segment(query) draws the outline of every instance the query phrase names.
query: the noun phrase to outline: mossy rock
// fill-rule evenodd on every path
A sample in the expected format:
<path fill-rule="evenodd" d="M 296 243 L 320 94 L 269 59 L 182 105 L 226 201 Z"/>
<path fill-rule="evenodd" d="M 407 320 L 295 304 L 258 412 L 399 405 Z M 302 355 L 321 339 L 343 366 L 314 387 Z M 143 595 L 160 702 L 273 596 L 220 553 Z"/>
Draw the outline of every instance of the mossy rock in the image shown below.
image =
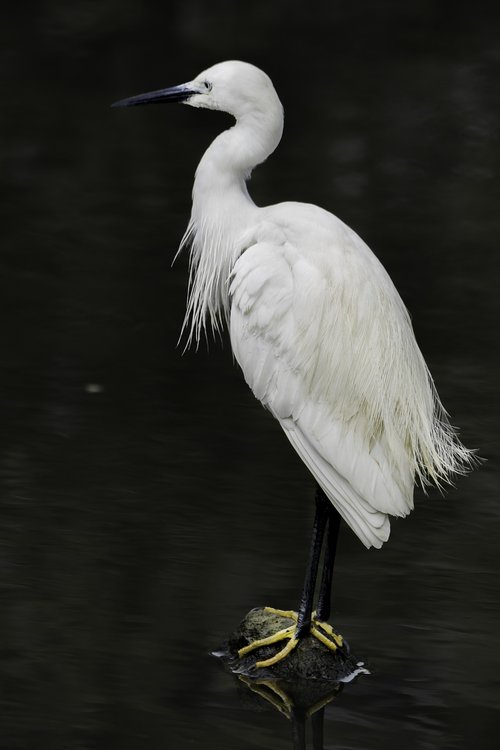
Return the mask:
<path fill-rule="evenodd" d="M 294 624 L 293 620 L 262 608 L 255 608 L 248 613 L 235 631 L 217 653 L 233 672 L 255 678 L 277 678 L 289 681 L 300 680 L 317 680 L 327 682 L 347 682 L 361 672 L 367 672 L 360 661 L 350 654 L 347 644 L 341 649 L 334 651 L 330 649 L 313 636 L 306 636 L 286 658 L 269 667 L 256 667 L 256 662 L 273 657 L 286 645 L 286 640 L 274 644 L 263 646 L 239 658 L 238 650 L 256 640 L 266 638 Z"/>

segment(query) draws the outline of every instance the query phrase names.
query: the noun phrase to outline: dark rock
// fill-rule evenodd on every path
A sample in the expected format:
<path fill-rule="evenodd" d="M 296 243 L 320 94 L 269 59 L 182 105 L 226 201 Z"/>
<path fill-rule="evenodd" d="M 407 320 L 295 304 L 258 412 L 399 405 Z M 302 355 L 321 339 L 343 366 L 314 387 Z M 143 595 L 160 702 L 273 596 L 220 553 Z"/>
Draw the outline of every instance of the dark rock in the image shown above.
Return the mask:
<path fill-rule="evenodd" d="M 277 678 L 289 681 L 304 680 L 316 680 L 324 682 L 347 682 L 359 673 L 367 672 L 360 661 L 350 654 L 347 644 L 335 651 L 330 649 L 313 636 L 305 637 L 286 658 L 269 667 L 256 667 L 256 662 L 270 658 L 280 651 L 287 644 L 286 639 L 271 645 L 263 646 L 239 658 L 238 650 L 256 640 L 265 638 L 294 624 L 292 619 L 268 611 L 264 608 L 256 608 L 249 612 L 229 639 L 215 655 L 219 656 L 234 673 L 260 679 Z"/>

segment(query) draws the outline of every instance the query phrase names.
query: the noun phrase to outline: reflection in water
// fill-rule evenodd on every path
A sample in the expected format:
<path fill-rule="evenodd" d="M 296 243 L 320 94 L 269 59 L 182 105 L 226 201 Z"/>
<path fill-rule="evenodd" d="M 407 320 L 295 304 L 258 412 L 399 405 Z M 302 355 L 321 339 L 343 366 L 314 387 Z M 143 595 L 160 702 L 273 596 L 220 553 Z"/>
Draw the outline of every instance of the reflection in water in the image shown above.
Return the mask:
<path fill-rule="evenodd" d="M 268 679 L 260 679 L 254 680 L 244 676 L 239 676 L 239 680 L 244 683 L 251 692 L 257 695 L 267 703 L 286 717 L 292 724 L 293 750 L 306 750 L 306 729 L 308 720 L 311 719 L 312 739 L 312 750 L 323 750 L 324 708 L 338 696 L 343 687 L 341 683 L 319 683 L 315 685 L 309 681 L 290 683 Z"/>

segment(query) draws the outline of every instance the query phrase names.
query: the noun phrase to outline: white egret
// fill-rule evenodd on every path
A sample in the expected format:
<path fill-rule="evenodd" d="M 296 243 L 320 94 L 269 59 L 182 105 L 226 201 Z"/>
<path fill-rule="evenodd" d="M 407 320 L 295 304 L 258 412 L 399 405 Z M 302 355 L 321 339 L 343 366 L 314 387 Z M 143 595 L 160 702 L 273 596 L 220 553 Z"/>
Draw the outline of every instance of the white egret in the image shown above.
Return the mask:
<path fill-rule="evenodd" d="M 442 484 L 454 473 L 463 473 L 473 464 L 473 454 L 460 443 L 448 420 L 414 336 L 408 312 L 385 269 L 359 236 L 335 216 L 316 206 L 292 202 L 257 208 L 245 187 L 253 168 L 264 161 L 277 147 L 283 132 L 283 108 L 269 77 L 253 65 L 231 60 L 207 69 L 188 83 L 122 100 L 113 106 L 130 106 L 171 101 L 230 113 L 237 122 L 214 140 L 199 163 L 194 181 L 191 219 L 180 247 L 190 246 L 190 278 L 185 325 L 190 341 L 198 341 L 208 322 L 217 331 L 225 320 L 229 327 L 232 350 L 254 395 L 270 410 L 317 482 L 316 512 L 309 565 L 298 613 L 286 613 L 293 624 L 272 638 L 250 644 L 241 654 L 282 639 L 289 642 L 274 658 L 258 662 L 258 667 L 273 664 L 291 651 L 305 634 L 312 633 L 334 650 L 343 642 L 328 623 L 332 574 L 338 530 L 341 517 L 367 547 L 381 547 L 390 535 L 390 516 L 405 516 L 412 510 L 414 482 Z M 325 530 L 328 529 L 324 567 L 316 612 L 312 611 L 317 572 Z"/>

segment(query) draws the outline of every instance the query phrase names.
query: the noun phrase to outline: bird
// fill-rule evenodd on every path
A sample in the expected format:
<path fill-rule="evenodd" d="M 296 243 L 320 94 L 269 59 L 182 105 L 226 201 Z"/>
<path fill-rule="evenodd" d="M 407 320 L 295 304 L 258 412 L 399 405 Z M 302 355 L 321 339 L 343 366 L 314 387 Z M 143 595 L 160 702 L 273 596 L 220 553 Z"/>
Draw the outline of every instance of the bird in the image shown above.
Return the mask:
<path fill-rule="evenodd" d="M 380 548 L 389 538 L 391 517 L 406 517 L 414 507 L 414 485 L 434 484 L 441 488 L 456 474 L 465 474 L 475 463 L 475 452 L 464 447 L 442 404 L 414 334 L 409 314 L 386 269 L 357 233 L 329 211 L 312 204 L 289 201 L 259 208 L 252 199 L 246 186 L 253 170 L 273 153 L 281 140 L 284 122 L 283 107 L 269 75 L 250 63 L 234 60 L 214 64 L 189 82 L 119 100 L 111 106 L 124 107 L 174 102 L 229 113 L 236 122 L 215 138 L 198 163 L 193 186 L 191 216 L 179 249 L 190 249 L 187 307 L 183 327 L 189 344 L 198 343 L 209 327 L 217 334 L 227 325 L 234 357 L 255 397 L 269 410 L 313 477 L 316 485 L 314 524 L 306 576 L 297 611 L 266 609 L 290 619 L 290 626 L 240 649 L 239 658 L 272 643 L 286 643 L 273 657 L 256 661 L 256 668 L 270 667 L 282 660 L 309 634 L 319 639 L 330 649 L 342 653 L 346 643 L 330 624 L 332 578 L 340 523 L 344 522 L 367 548 Z M 316 607 L 314 597 L 322 548 L 326 548 Z"/>

